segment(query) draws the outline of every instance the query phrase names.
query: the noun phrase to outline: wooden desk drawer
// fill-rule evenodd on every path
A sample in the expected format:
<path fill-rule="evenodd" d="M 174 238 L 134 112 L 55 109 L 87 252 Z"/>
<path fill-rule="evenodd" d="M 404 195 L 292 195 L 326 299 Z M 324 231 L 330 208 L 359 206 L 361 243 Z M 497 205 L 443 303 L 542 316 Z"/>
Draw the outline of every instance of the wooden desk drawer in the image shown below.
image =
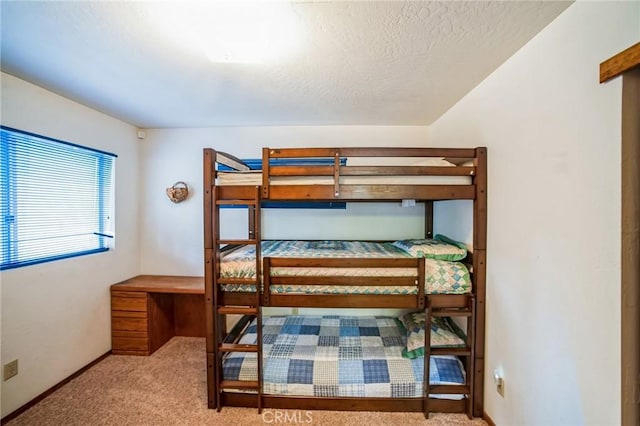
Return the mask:
<path fill-rule="evenodd" d="M 149 342 L 148 338 L 140 338 L 122 337 L 112 336 L 112 349 L 118 351 L 149 351 Z"/>
<path fill-rule="evenodd" d="M 118 311 L 112 310 L 112 316 L 116 317 L 127 318 L 148 318 L 148 313 L 145 311 Z"/>
<path fill-rule="evenodd" d="M 147 322 L 148 322 L 146 318 L 134 318 L 128 317 L 112 316 L 112 330 L 134 331 L 147 332 Z"/>
<path fill-rule="evenodd" d="M 132 311 L 147 312 L 147 297 L 121 297 L 113 295 L 112 294 L 111 305 L 112 310 L 117 311 Z"/>
<path fill-rule="evenodd" d="M 142 338 L 146 339 L 148 336 L 147 332 L 134 331 L 122 330 L 112 330 L 112 337 L 136 338 Z"/>

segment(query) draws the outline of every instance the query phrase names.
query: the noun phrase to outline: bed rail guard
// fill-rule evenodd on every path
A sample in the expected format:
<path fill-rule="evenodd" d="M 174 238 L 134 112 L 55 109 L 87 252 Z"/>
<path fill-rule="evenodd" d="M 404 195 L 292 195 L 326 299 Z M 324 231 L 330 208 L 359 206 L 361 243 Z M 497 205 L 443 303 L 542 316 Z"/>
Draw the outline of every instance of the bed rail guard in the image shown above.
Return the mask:
<path fill-rule="evenodd" d="M 382 182 L 378 184 L 364 183 L 353 184 L 342 182 L 344 178 L 380 177 L 453 176 L 475 176 L 476 170 L 472 160 L 476 159 L 476 149 L 432 148 L 287 148 L 281 149 L 263 148 L 262 163 L 262 195 L 264 199 L 290 200 L 309 199 L 321 200 L 416 199 L 472 199 L 476 196 L 473 184 L 462 185 L 394 183 L 390 184 Z M 298 177 L 322 179 L 325 183 L 310 185 L 287 185 L 282 178 Z M 305 159 L 324 159 L 333 165 L 304 164 Z M 290 159 L 303 160 L 290 164 L 272 164 L 274 159 Z M 341 162 L 347 157 L 348 165 Z"/>
<path fill-rule="evenodd" d="M 263 306 L 313 307 L 322 306 L 347 307 L 414 307 L 425 308 L 425 259 L 413 258 L 382 259 L 370 258 L 304 258 L 264 257 L 263 262 Z M 274 286 L 325 286 L 336 287 L 336 291 L 343 287 L 363 287 L 362 291 L 355 294 L 344 294 L 340 292 L 296 293 L 284 293 L 273 291 Z M 327 274 L 301 275 L 285 275 L 273 273 L 273 268 L 300 269 L 316 268 L 328 269 Z M 336 269 L 354 269 L 357 268 L 365 269 L 382 268 L 390 270 L 375 276 L 350 275 L 349 273 L 336 274 Z M 405 294 L 367 293 L 365 287 L 404 287 L 411 289 Z M 401 275 L 392 273 L 394 269 L 411 269 L 414 273 Z"/>

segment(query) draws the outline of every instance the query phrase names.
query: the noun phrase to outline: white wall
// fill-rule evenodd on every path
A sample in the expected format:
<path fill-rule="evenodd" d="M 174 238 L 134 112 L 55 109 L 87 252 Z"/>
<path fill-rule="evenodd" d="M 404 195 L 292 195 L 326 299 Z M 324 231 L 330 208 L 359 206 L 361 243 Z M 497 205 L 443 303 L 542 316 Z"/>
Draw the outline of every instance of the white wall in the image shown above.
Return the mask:
<path fill-rule="evenodd" d="M 441 146 L 488 145 L 489 172 L 488 205 L 488 273 L 485 411 L 499 425 L 613 425 L 620 424 L 620 160 L 621 80 L 599 85 L 599 63 L 640 40 L 640 3 L 577 2 L 429 128 L 431 144 Z M 495 367 L 503 367 L 507 393 L 504 399 L 497 394 L 491 373 Z"/>
<path fill-rule="evenodd" d="M 211 147 L 243 158 L 261 158 L 261 147 L 336 146 L 427 146 L 427 128 L 423 126 L 388 127 L 384 126 L 320 126 L 316 127 L 255 127 L 251 128 L 229 127 L 198 129 L 149 130 L 142 144 L 141 161 L 141 274 L 203 275 L 202 158 L 202 148 Z M 316 238 L 387 239 L 418 237 L 424 234 L 424 207 L 403 208 L 398 205 L 361 203 L 348 204 L 347 210 L 315 210 L 267 209 L 263 210 L 263 238 Z M 222 235 L 228 238 L 246 238 L 246 212 L 228 209 L 223 211 Z M 186 181 L 190 187 L 189 199 L 179 204 L 172 204 L 165 194 L 165 189 L 177 181 Z"/>
<path fill-rule="evenodd" d="M 139 262 L 138 225 L 138 143 L 134 127 L 4 73 L 2 77 L 2 124 L 19 129 L 103 150 L 117 154 L 116 167 L 116 247 L 108 252 L 47 263 L 1 272 L 1 293 L 2 363 L 19 358 L 19 375 L 2 383 L 2 416 L 8 414 L 111 349 L 109 285 L 138 274 Z"/>

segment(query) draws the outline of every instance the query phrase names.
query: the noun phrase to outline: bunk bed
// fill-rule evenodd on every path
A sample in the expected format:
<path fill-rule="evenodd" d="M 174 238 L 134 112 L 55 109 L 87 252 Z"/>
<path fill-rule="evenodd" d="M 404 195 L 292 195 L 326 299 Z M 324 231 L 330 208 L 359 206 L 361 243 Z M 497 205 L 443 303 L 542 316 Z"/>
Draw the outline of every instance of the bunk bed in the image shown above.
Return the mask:
<path fill-rule="evenodd" d="M 393 411 L 448 412 L 464 412 L 470 417 L 483 415 L 483 399 L 486 247 L 486 147 L 474 148 L 263 148 L 261 170 L 253 170 L 238 158 L 208 148 L 204 150 L 204 249 L 208 407 L 220 409 L 224 406 L 248 406 L 270 408 Z M 411 200 L 425 203 L 425 234 L 423 239 L 390 241 L 270 241 L 261 239 L 261 209 L 263 201 L 296 202 L 396 202 Z M 471 200 L 473 204 L 473 250 L 456 254 L 456 259 L 438 257 L 438 249 L 462 249 L 461 245 L 433 234 L 433 202 L 443 200 Z M 376 316 L 360 317 L 320 316 L 262 317 L 262 307 L 361 308 L 402 308 L 415 311 L 398 319 Z M 241 206 L 248 210 L 247 239 L 221 239 L 220 207 Z M 460 342 L 437 344 L 438 335 L 443 330 L 460 337 Z M 242 315 L 241 319 L 228 331 L 226 315 Z M 422 340 L 419 350 L 409 352 L 407 344 Z M 464 317 L 462 331 L 451 317 Z M 411 328 L 421 321 L 421 334 Z M 417 323 L 406 320 L 420 317 Z"/>

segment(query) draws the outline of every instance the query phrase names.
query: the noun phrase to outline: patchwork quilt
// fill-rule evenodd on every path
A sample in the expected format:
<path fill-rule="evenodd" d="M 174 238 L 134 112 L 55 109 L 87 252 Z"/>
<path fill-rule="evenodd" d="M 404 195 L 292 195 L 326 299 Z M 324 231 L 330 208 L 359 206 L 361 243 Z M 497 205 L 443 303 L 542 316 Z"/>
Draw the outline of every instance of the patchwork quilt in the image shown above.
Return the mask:
<path fill-rule="evenodd" d="M 424 358 L 409 359 L 402 357 L 406 342 L 406 333 L 397 326 L 396 319 L 389 317 L 310 316 L 274 316 L 263 318 L 263 392 L 267 394 L 333 397 L 422 397 L 423 371 Z M 430 384 L 464 384 L 465 372 L 460 359 L 452 356 L 432 356 L 430 360 Z M 228 353 L 223 361 L 223 377 L 227 380 L 257 380 L 257 361 L 255 353 Z M 249 344 L 257 341 L 255 320 L 249 327 L 240 342 Z M 430 395 L 434 397 L 462 398 L 462 395 Z"/>
<path fill-rule="evenodd" d="M 396 247 L 391 242 L 341 241 L 263 241 L 261 248 L 263 257 L 334 258 L 388 258 L 411 257 L 408 253 Z M 469 272 L 463 263 L 442 260 L 426 259 L 426 273 L 425 291 L 429 294 L 462 294 L 471 292 L 471 281 Z M 324 294 L 414 294 L 418 291 L 415 286 L 368 286 L 272 285 L 271 289 L 273 293 Z M 272 269 L 272 275 L 278 276 L 417 276 L 415 268 L 308 268 L 278 267 Z M 254 278 L 256 273 L 255 266 L 255 246 L 249 245 L 240 248 L 224 256 L 220 265 L 220 277 L 225 278 Z M 255 291 L 255 286 L 246 284 L 226 284 L 222 286 L 223 291 Z"/>

